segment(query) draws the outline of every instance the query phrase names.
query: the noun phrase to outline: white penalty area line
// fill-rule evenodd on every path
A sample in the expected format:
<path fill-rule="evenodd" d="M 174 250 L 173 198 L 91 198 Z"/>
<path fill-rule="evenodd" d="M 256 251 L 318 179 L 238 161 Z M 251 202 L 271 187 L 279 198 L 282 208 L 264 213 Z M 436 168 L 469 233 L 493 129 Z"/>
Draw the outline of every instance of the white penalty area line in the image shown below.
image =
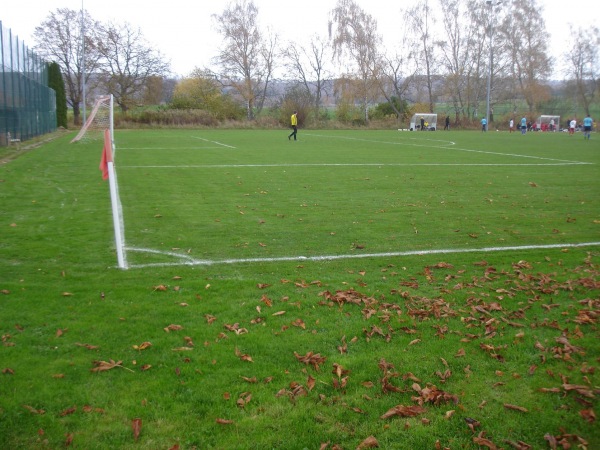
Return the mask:
<path fill-rule="evenodd" d="M 216 141 L 212 141 L 207 139 L 195 136 L 192 136 L 192 139 L 196 139 L 210 144 L 214 144 L 216 146 L 205 147 L 207 146 L 200 147 L 202 150 L 207 149 L 213 149 L 226 147 L 227 148 L 236 149 L 236 147 Z M 122 150 L 174 150 L 174 147 L 121 147 Z M 177 147 L 176 150 L 181 150 L 198 149 L 199 147 Z"/>
<path fill-rule="evenodd" d="M 192 136 L 193 139 L 197 139 L 206 142 L 219 145 L 220 146 L 229 148 L 234 149 L 236 149 L 236 147 L 226 144 L 216 141 L 212 141 L 207 139 L 195 136 Z"/>
<path fill-rule="evenodd" d="M 403 141 L 383 141 L 360 138 L 347 137 L 343 136 L 333 136 L 305 133 L 309 136 L 326 138 L 350 140 L 364 142 L 392 145 L 400 145 L 416 147 L 423 147 L 447 150 L 486 154 L 501 156 L 506 156 L 518 158 L 525 158 L 557 162 L 549 165 L 589 165 L 595 163 L 566 160 L 537 156 L 508 153 L 496 152 L 456 147 L 456 142 L 443 140 L 431 139 L 408 138 L 408 139 L 421 142 L 426 141 L 438 143 L 443 143 L 443 145 L 436 145 L 420 144 Z M 484 166 L 488 165 L 493 166 L 516 165 L 517 164 L 455 164 L 465 166 L 476 165 L 480 165 Z M 441 165 L 454 165 L 452 164 L 438 164 Z"/>
<path fill-rule="evenodd" d="M 366 253 L 314 256 L 295 256 L 264 258 L 247 258 L 214 260 L 196 259 L 189 256 L 173 252 L 168 252 L 150 249 L 131 247 L 125 247 L 126 251 L 163 255 L 178 258 L 178 262 L 164 263 L 132 264 L 126 268 L 136 269 L 151 267 L 183 266 L 203 266 L 226 265 L 257 263 L 323 261 L 330 261 L 348 259 L 381 258 L 408 256 L 419 256 L 445 254 L 478 253 L 488 253 L 495 252 L 574 248 L 585 247 L 600 247 L 600 242 L 587 242 L 585 243 L 557 244 L 493 247 L 458 249 L 439 249 L 376 253 Z"/>

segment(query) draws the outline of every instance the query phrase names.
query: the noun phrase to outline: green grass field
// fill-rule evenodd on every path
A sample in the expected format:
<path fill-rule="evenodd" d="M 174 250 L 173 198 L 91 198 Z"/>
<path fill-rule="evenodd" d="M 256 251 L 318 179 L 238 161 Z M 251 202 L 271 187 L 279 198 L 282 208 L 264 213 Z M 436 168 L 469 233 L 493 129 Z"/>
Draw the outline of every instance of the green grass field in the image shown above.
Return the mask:
<path fill-rule="evenodd" d="M 117 130 L 115 160 L 121 204 L 127 270 L 117 268 L 108 183 L 102 180 L 98 167 L 102 142 L 69 143 L 69 132 L 0 166 L 1 227 L 0 260 L 0 448 L 295 449 L 373 448 L 399 449 L 472 448 L 600 448 L 600 435 L 596 421 L 600 380 L 599 315 L 600 185 L 600 141 L 561 133 L 511 134 L 504 132 L 299 131 L 299 142 L 287 141 L 287 130 Z"/>

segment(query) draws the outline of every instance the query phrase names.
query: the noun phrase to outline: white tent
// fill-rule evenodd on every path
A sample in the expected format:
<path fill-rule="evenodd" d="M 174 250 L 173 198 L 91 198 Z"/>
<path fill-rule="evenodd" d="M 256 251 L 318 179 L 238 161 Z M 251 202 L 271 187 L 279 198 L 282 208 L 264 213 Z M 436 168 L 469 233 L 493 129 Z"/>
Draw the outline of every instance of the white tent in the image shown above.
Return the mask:
<path fill-rule="evenodd" d="M 560 131 L 560 116 L 554 115 L 542 115 L 537 118 L 535 128 L 539 131 Z"/>
<path fill-rule="evenodd" d="M 437 130 L 437 114 L 425 113 L 417 113 L 412 116 L 410 123 L 410 131 L 433 131 Z M 421 130 L 421 117 L 425 124 L 424 130 Z"/>

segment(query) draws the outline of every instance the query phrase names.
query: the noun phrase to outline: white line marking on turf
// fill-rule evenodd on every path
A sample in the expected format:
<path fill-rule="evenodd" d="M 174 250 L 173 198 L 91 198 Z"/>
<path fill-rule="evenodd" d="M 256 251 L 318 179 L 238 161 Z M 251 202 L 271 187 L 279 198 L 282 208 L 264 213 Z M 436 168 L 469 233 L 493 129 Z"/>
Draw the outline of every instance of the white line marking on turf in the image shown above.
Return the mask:
<path fill-rule="evenodd" d="M 213 141 L 206 139 L 200 137 L 192 136 L 192 138 L 197 139 L 202 141 L 211 143 L 219 145 L 225 147 L 235 149 L 236 147 L 225 144 L 222 143 L 217 141 Z"/>
<path fill-rule="evenodd" d="M 328 261 L 346 259 L 374 258 L 429 255 L 444 254 L 475 253 L 482 253 L 512 251 L 537 250 L 563 248 L 571 248 L 593 246 L 600 246 L 600 242 L 588 242 L 586 243 L 564 244 L 534 245 L 456 249 L 446 249 L 418 250 L 395 252 L 348 254 L 342 255 L 304 256 L 275 257 L 271 258 L 251 258 L 212 260 L 195 259 L 189 256 L 173 252 L 166 252 L 150 249 L 131 247 L 126 247 L 126 251 L 164 255 L 179 258 L 179 262 L 165 263 L 132 264 L 127 268 L 138 268 L 189 265 L 192 266 L 206 266 L 230 264 L 264 263 L 279 262 L 306 261 Z"/>
<path fill-rule="evenodd" d="M 281 167 L 285 168 L 296 167 L 333 167 L 338 166 L 373 167 L 402 167 L 425 166 L 458 166 L 462 167 L 481 166 L 492 166 L 496 167 L 503 166 L 513 166 L 517 167 L 528 166 L 556 166 L 593 164 L 594 163 L 576 162 L 557 162 L 555 163 L 469 163 L 465 164 L 457 163 L 309 163 L 287 164 L 225 164 L 203 165 L 127 165 L 119 166 L 120 169 L 125 168 L 156 168 L 160 169 L 173 168 L 189 169 L 202 168 L 248 168 Z"/>
<path fill-rule="evenodd" d="M 424 146 L 430 146 L 425 144 L 406 144 L 406 142 L 398 141 L 383 141 L 370 139 L 350 137 L 348 136 L 337 136 L 325 135 L 310 133 L 303 133 L 303 135 L 317 137 L 334 139 L 349 140 L 363 142 L 378 143 L 394 145 L 409 145 L 421 147 Z M 457 144 L 453 141 L 442 140 L 436 139 L 429 139 L 407 138 L 410 140 L 418 141 L 422 142 L 425 141 L 445 143 L 447 145 L 440 148 L 444 148 L 447 146 L 452 146 Z"/>
<path fill-rule="evenodd" d="M 175 149 L 172 147 L 119 147 L 120 150 L 171 150 L 169 151 L 176 150 L 187 150 L 192 149 L 190 150 L 205 149 L 213 149 L 222 148 L 222 146 L 209 146 L 211 147 L 203 146 L 201 147 L 195 146 L 191 147 L 178 147 Z"/>
<path fill-rule="evenodd" d="M 424 144 L 409 143 L 400 141 L 380 141 L 367 139 L 339 136 L 333 136 L 305 133 L 309 136 L 314 136 L 318 137 L 351 140 L 384 144 L 434 148 L 443 149 L 448 149 L 460 151 L 486 154 L 502 156 L 509 156 L 521 158 L 540 159 L 540 160 L 555 161 L 570 164 L 592 164 L 594 163 L 566 160 L 537 156 L 506 153 L 470 149 L 455 147 L 456 143 L 452 141 L 447 141 L 431 139 L 426 139 L 408 138 L 412 140 L 438 142 L 444 142 L 448 144 L 444 145 L 436 146 Z M 449 146 L 453 146 L 450 149 Z"/>
<path fill-rule="evenodd" d="M 467 152 L 487 154 L 503 156 L 510 156 L 519 158 L 540 159 L 538 160 L 554 161 L 571 165 L 574 164 L 593 164 L 593 163 L 577 161 L 565 160 L 553 158 L 543 157 L 537 156 L 508 153 L 494 152 L 488 151 L 467 149 L 461 148 L 452 148 L 452 150 L 462 151 Z"/>

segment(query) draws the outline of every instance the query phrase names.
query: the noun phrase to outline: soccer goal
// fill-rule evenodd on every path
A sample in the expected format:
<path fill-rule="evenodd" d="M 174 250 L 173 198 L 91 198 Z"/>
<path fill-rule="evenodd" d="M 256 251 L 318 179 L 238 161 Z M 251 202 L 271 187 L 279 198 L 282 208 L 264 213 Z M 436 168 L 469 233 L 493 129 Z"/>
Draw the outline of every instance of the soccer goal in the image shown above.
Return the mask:
<path fill-rule="evenodd" d="M 104 129 L 111 129 L 111 136 L 113 132 L 113 99 L 112 95 L 104 96 L 98 97 L 95 102 L 91 112 L 86 121 L 76 136 L 71 141 L 71 143 L 83 140 L 88 141 L 98 141 L 104 138 Z"/>
<path fill-rule="evenodd" d="M 560 116 L 554 115 L 542 115 L 537 118 L 536 123 L 536 131 L 560 131 Z"/>
<path fill-rule="evenodd" d="M 409 127 L 411 131 L 433 131 L 437 130 L 437 114 L 427 113 L 417 113 L 412 116 Z M 423 126 L 421 125 L 423 122 Z"/>
<path fill-rule="evenodd" d="M 125 255 L 124 228 L 122 208 L 118 191 L 118 186 L 116 173 L 114 165 L 115 148 L 114 131 L 114 100 L 112 95 L 99 97 L 96 101 L 93 108 L 87 120 L 79 132 L 70 142 L 101 142 L 103 146 L 99 168 L 102 172 L 102 177 L 109 182 L 114 231 L 117 259 L 119 268 L 126 269 L 127 263 Z"/>

